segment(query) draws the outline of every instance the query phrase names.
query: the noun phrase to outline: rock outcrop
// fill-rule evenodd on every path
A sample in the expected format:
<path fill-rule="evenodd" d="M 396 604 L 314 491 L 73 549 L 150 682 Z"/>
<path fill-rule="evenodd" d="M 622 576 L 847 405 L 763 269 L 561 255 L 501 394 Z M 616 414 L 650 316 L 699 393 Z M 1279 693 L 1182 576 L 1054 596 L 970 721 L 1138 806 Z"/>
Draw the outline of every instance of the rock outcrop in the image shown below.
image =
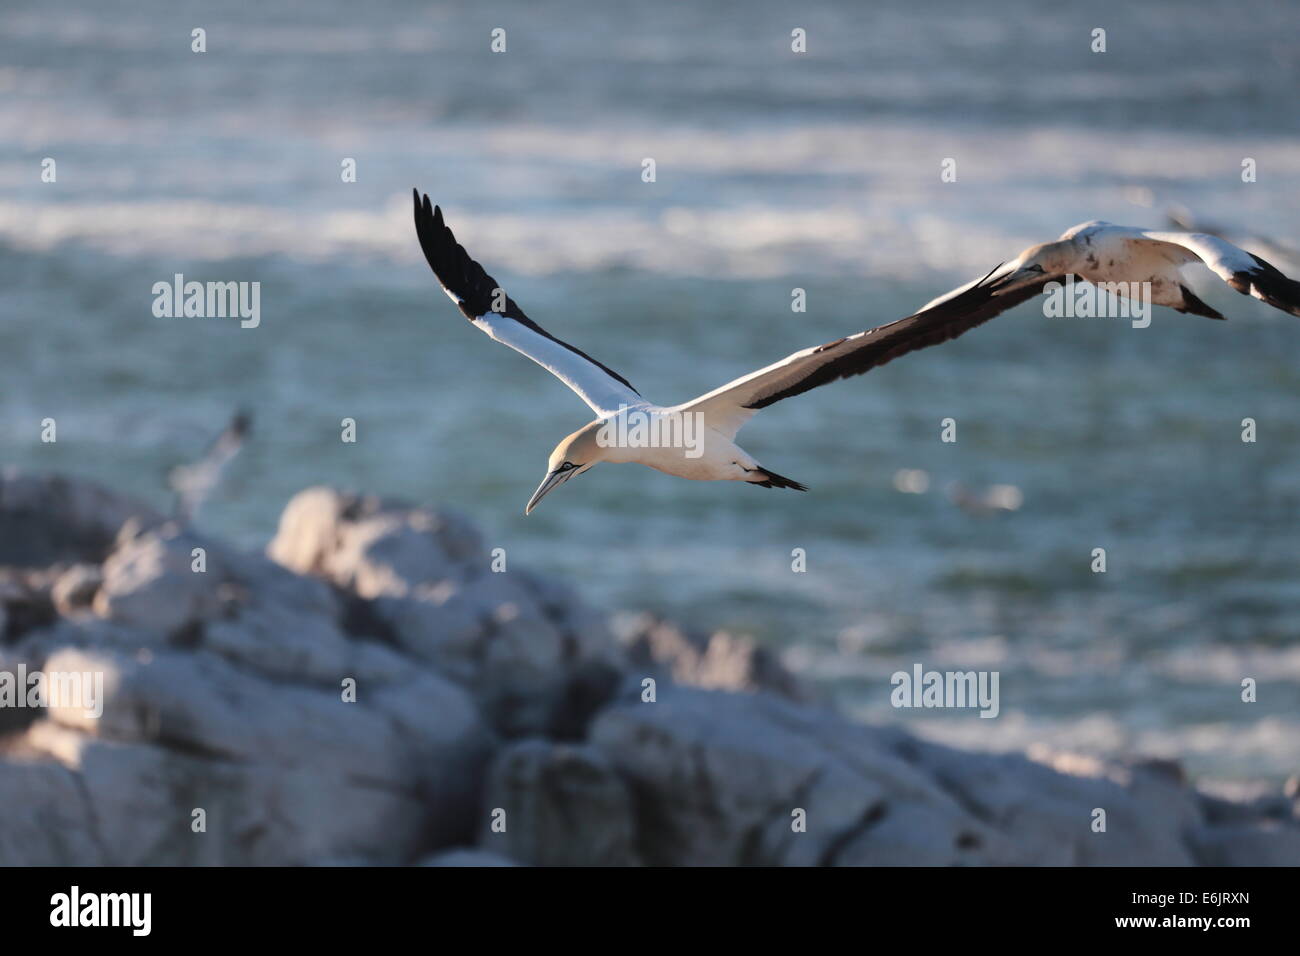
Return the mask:
<path fill-rule="evenodd" d="M 315 487 L 291 500 L 266 555 L 244 553 L 89 482 L 4 471 L 0 481 L 0 865 L 415 864 L 435 866 L 554 865 L 1178 865 L 1299 864 L 1300 826 L 1293 791 L 1237 801 L 1195 790 L 1169 764 L 1108 762 L 1056 754 L 974 755 L 916 739 L 898 729 L 855 725 L 818 706 L 775 657 L 745 638 L 694 634 L 648 616 L 625 622 L 616 640 L 604 618 L 558 582 L 498 562 L 465 517 Z M 47 692 L 32 700 L 19 675 L 41 674 Z"/>

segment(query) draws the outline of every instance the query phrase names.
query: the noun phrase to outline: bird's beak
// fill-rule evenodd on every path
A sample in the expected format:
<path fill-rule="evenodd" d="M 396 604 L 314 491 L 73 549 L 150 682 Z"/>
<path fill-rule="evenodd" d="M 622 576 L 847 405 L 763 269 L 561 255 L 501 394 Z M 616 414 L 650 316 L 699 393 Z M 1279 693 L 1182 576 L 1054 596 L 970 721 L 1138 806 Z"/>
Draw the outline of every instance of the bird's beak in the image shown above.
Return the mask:
<path fill-rule="evenodd" d="M 573 471 L 563 472 L 556 470 L 549 473 L 534 493 L 528 502 L 525 509 L 525 515 L 529 515 L 543 497 L 560 484 L 570 475 Z"/>
<path fill-rule="evenodd" d="M 1007 292 L 1042 279 L 1044 275 L 1043 266 L 1035 265 L 1029 267 L 1016 270 L 995 283 L 995 291 L 1001 293 Z"/>

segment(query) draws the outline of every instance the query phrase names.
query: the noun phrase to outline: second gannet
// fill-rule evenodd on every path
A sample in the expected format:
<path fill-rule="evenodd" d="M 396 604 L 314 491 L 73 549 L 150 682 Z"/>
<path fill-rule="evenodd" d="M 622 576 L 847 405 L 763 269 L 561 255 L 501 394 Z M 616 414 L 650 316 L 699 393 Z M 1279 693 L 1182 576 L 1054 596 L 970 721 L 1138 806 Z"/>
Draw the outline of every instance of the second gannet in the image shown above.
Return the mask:
<path fill-rule="evenodd" d="M 1002 312 L 1072 275 L 1099 284 L 1107 284 L 1122 296 L 1132 283 L 1147 284 L 1152 303 L 1220 320 L 1225 317 L 1196 296 L 1184 282 L 1183 268 L 1202 263 L 1236 291 L 1254 297 L 1278 309 L 1300 316 L 1300 284 L 1267 262 L 1217 236 L 1201 233 L 1159 232 L 1112 224 L 1104 221 L 1092 221 L 1071 227 L 1056 241 L 1029 247 L 1015 259 L 1000 265 L 983 278 L 929 302 L 922 311 L 950 303 L 952 298 L 982 287 L 990 290 Z"/>

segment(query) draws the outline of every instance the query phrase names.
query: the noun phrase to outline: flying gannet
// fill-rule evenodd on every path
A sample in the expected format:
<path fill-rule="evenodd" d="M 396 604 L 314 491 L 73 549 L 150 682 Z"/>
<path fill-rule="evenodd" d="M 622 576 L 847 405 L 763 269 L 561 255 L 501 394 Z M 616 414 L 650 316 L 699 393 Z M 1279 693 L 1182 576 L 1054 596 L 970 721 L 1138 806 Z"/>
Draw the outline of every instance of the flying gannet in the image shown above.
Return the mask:
<path fill-rule="evenodd" d="M 995 267 L 988 275 L 929 302 L 922 311 L 950 303 L 953 298 L 981 287 L 991 292 L 998 314 L 1042 292 L 1049 283 L 1061 283 L 1069 274 L 1097 284 L 1110 284 L 1122 296 L 1129 283 L 1148 283 L 1152 303 L 1216 319 L 1226 318 L 1197 297 L 1183 282 L 1182 267 L 1196 263 L 1205 265 L 1236 291 L 1256 298 L 1276 308 L 1300 317 L 1300 284 L 1265 261 L 1217 236 L 1202 233 L 1158 232 L 1094 221 L 1070 227 L 1057 241 L 1028 247 L 1015 259 Z M 989 309 L 989 302 L 979 301 L 980 309 Z"/>
<path fill-rule="evenodd" d="M 248 411 L 238 410 L 228 425 L 197 461 L 175 467 L 169 472 L 168 483 L 175 496 L 172 515 L 182 522 L 189 522 L 196 516 L 199 509 L 217 486 L 227 465 L 238 455 L 251 428 L 252 419 Z"/>
<path fill-rule="evenodd" d="M 946 297 L 942 306 L 812 348 L 804 349 L 681 405 L 666 407 L 647 402 L 627 379 L 568 343 L 561 341 L 532 321 L 455 239 L 438 208 L 416 190 L 414 217 L 421 248 L 443 289 L 472 323 L 490 337 L 525 355 L 563 381 L 597 414 L 597 419 L 563 439 L 550 454 L 545 478 L 526 505 L 526 515 L 553 489 L 600 462 L 634 462 L 691 480 L 741 481 L 767 488 L 808 489 L 766 468 L 733 442 L 738 431 L 759 409 L 833 381 L 866 372 L 908 352 L 950 340 L 1004 310 L 992 295 L 999 286 L 976 282 L 971 290 Z M 612 435 L 683 435 L 692 422 L 699 423 L 696 448 L 665 442 L 649 444 L 611 440 Z"/>

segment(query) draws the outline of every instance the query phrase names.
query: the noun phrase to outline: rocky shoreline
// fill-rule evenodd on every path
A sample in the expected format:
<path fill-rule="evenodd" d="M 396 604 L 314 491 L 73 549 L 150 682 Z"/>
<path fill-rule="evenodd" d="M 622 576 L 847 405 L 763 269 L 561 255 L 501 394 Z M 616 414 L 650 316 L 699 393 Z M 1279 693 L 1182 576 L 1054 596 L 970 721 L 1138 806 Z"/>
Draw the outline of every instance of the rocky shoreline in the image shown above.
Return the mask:
<path fill-rule="evenodd" d="M 243 553 L 88 481 L 8 470 L 0 473 L 0 673 L 102 674 L 101 716 L 65 700 L 0 706 L 0 859 L 2 865 L 1195 865 L 1300 864 L 1300 814 L 1294 787 L 1235 802 L 1191 787 L 1173 763 L 1109 762 L 1063 754 L 1026 756 L 968 753 L 916 739 L 901 729 L 857 726 L 818 706 L 776 659 L 741 637 L 694 635 L 644 616 L 618 630 L 566 586 L 493 556 L 468 518 L 315 487 L 292 498 L 266 555 Z M 1106 831 L 1094 831 L 1097 809 L 1105 810 Z"/>

